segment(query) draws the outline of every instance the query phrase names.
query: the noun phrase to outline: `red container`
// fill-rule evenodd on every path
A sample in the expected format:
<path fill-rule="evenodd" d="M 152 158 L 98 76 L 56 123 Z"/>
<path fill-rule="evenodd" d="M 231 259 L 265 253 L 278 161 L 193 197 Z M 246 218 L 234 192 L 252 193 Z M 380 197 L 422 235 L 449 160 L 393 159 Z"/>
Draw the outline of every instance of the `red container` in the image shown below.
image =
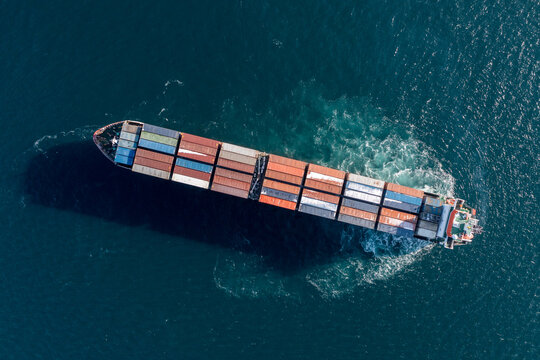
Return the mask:
<path fill-rule="evenodd" d="M 417 215 L 402 212 L 382 207 L 380 213 L 382 216 L 386 216 L 415 224 L 417 223 Z"/>
<path fill-rule="evenodd" d="M 182 140 L 179 146 L 179 148 L 188 150 L 208 155 L 213 156 L 217 155 L 217 147 L 211 147 L 203 145 L 193 143 Z"/>
<path fill-rule="evenodd" d="M 338 204 L 339 200 L 339 197 L 337 196 L 319 192 L 314 190 L 304 189 L 302 196 L 305 196 L 310 198 L 319 200 L 336 204 Z"/>
<path fill-rule="evenodd" d="M 341 206 L 340 210 L 340 214 L 343 214 L 363 219 L 371 221 L 376 221 L 377 217 L 377 214 L 373 213 L 344 206 Z"/>
<path fill-rule="evenodd" d="M 174 157 L 170 155 L 167 155 L 148 150 L 142 149 L 143 148 L 138 148 L 136 153 L 136 157 L 140 157 L 154 160 L 162 162 L 168 164 L 172 164 Z"/>
<path fill-rule="evenodd" d="M 386 189 L 392 191 L 419 198 L 423 198 L 424 194 L 424 192 L 423 191 L 404 186 L 392 183 L 386 183 Z"/>
<path fill-rule="evenodd" d="M 213 165 L 215 161 L 215 157 L 207 155 L 201 154 L 200 155 L 196 154 L 182 153 L 179 151 L 177 156 L 181 157 L 198 161 Z"/>
<path fill-rule="evenodd" d="M 218 160 L 217 165 L 232 169 L 233 169 L 253 174 L 255 167 L 251 165 L 246 164 L 231 160 L 220 158 L 218 158 Z"/>
<path fill-rule="evenodd" d="M 220 143 L 221 145 L 221 142 L 215 140 L 202 137 L 185 133 L 181 133 L 182 137 L 181 138 L 182 141 L 185 141 L 206 146 L 211 147 L 217 148 Z"/>
<path fill-rule="evenodd" d="M 296 208 L 296 203 L 294 202 L 281 199 L 264 195 L 260 195 L 259 202 L 269 204 L 287 209 L 291 210 L 295 210 Z"/>
<path fill-rule="evenodd" d="M 226 186 L 221 184 L 218 184 L 214 182 L 211 187 L 211 190 L 223 193 L 230 195 L 239 197 L 243 198 L 247 198 L 249 193 L 248 191 L 243 190 Z"/>
<path fill-rule="evenodd" d="M 313 164 L 309 164 L 308 171 L 312 171 L 321 174 L 344 180 L 346 173 L 343 171 L 338 170 Z"/>
<path fill-rule="evenodd" d="M 267 165 L 267 169 L 276 171 L 296 176 L 301 177 L 305 176 L 304 175 L 304 170 L 302 169 L 297 168 L 289 166 L 271 162 L 270 161 Z"/>
<path fill-rule="evenodd" d="M 293 194 L 298 195 L 300 191 L 300 187 L 286 184 L 280 182 L 267 179 L 266 178 L 263 182 L 263 187 L 266 187 Z"/>
<path fill-rule="evenodd" d="M 267 168 L 266 172 L 265 177 L 273 179 L 287 182 L 299 185 L 303 184 L 302 183 L 302 177 L 300 177 L 283 173 L 277 171 L 269 170 Z"/>
<path fill-rule="evenodd" d="M 213 179 L 213 183 L 219 184 L 247 191 L 250 189 L 251 182 L 244 182 L 221 176 L 217 176 L 215 175 Z"/>
<path fill-rule="evenodd" d="M 172 168 L 172 164 L 169 164 L 155 160 L 138 156 L 136 156 L 134 160 L 134 164 L 136 164 L 156 169 L 168 172 L 170 172 Z"/>
<path fill-rule="evenodd" d="M 341 194 L 342 186 L 332 185 L 316 180 L 312 179 L 311 179 L 306 179 L 305 186 L 311 188 L 336 194 Z"/>
<path fill-rule="evenodd" d="M 251 183 L 252 177 L 253 176 L 235 171 L 234 171 L 221 168 L 216 168 L 215 173 L 216 176 L 220 176 L 230 178 L 235 180 L 239 180 L 239 181 Z"/>
<path fill-rule="evenodd" d="M 289 158 L 284 157 L 276 155 L 270 154 L 269 157 L 269 162 L 280 164 L 305 170 L 307 163 Z"/>
<path fill-rule="evenodd" d="M 183 175 L 186 176 L 206 181 L 210 181 L 211 174 L 208 173 L 195 170 L 186 168 L 185 167 L 175 166 L 174 171 L 175 174 Z"/>

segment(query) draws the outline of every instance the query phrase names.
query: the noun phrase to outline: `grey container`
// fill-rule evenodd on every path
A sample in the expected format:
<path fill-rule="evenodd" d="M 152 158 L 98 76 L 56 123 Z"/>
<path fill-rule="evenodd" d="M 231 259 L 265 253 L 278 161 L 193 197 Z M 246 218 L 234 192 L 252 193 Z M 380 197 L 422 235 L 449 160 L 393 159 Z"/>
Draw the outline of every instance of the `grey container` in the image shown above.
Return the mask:
<path fill-rule="evenodd" d="M 343 198 L 342 205 L 347 207 L 354 208 L 360 210 L 366 211 L 372 213 L 378 213 L 379 207 L 379 206 L 372 204 L 364 203 L 364 202 L 346 198 Z"/>
<path fill-rule="evenodd" d="M 145 123 L 143 126 L 143 130 L 147 132 L 156 134 L 176 139 L 180 138 L 179 137 L 179 132 L 177 131 L 172 130 L 148 124 Z"/>
<path fill-rule="evenodd" d="M 392 234 L 393 235 L 409 237 L 413 237 L 414 233 L 413 231 L 408 230 L 388 225 L 380 223 L 377 226 L 377 230 Z"/>
<path fill-rule="evenodd" d="M 261 193 L 261 194 L 270 196 L 289 201 L 296 202 L 298 201 L 298 195 L 297 195 L 282 191 L 266 187 L 263 187 Z"/>
<path fill-rule="evenodd" d="M 436 232 L 438 228 L 438 224 L 436 223 L 430 222 L 423 220 L 419 220 L 418 223 L 418 227 L 428 230 L 434 231 Z"/>
<path fill-rule="evenodd" d="M 421 228 L 417 228 L 417 235 L 420 236 L 430 239 L 434 239 L 436 236 L 436 232 L 434 231 L 429 230 Z"/>
<path fill-rule="evenodd" d="M 335 219 L 336 212 L 308 205 L 302 204 L 300 204 L 299 209 L 300 212 L 306 213 L 314 215 L 331 219 Z"/>
<path fill-rule="evenodd" d="M 375 222 L 364 219 L 359 218 L 344 214 L 339 214 L 338 219 L 339 221 L 348 223 L 353 225 L 365 227 L 370 229 L 374 229 L 375 227 Z"/>
<path fill-rule="evenodd" d="M 383 190 L 383 189 L 371 186 L 358 183 L 350 181 L 347 181 L 346 185 L 347 189 L 349 189 L 357 191 L 366 193 L 377 196 L 382 196 Z"/>
<path fill-rule="evenodd" d="M 403 202 L 386 198 L 385 199 L 382 205 L 392 208 L 409 212 L 414 213 L 418 213 L 420 208 L 420 206 Z"/>
<path fill-rule="evenodd" d="M 238 162 L 253 166 L 255 165 L 257 160 L 255 157 L 251 157 L 244 155 L 227 151 L 223 150 L 221 150 L 219 156 L 221 158 Z"/>
<path fill-rule="evenodd" d="M 121 139 L 118 142 L 118 146 L 130 149 L 136 149 L 137 147 L 136 143 L 132 141 Z"/>
<path fill-rule="evenodd" d="M 134 164 L 132 168 L 132 171 L 160 178 L 167 180 L 169 180 L 170 176 L 170 172 L 160 170 L 136 164 Z"/>
<path fill-rule="evenodd" d="M 120 135 L 120 139 L 129 140 L 127 141 L 137 142 L 139 139 L 139 135 L 137 134 L 131 133 L 124 131 L 122 131 Z"/>
<path fill-rule="evenodd" d="M 419 218 L 426 221 L 431 222 L 438 224 L 440 221 L 440 216 L 438 215 L 433 214 L 425 212 L 421 212 L 419 216 Z"/>

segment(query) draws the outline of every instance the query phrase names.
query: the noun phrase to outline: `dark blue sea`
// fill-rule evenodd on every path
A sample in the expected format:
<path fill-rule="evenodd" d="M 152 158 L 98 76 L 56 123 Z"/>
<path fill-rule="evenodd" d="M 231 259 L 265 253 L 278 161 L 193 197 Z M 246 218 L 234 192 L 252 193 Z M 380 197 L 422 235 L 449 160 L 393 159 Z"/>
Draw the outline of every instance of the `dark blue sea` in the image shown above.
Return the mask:
<path fill-rule="evenodd" d="M 536 1 L 436 1 L 210 0 L 146 1 L 0 1 L 0 359 L 540 359 L 539 203 L 540 193 L 540 4 Z M 127 119 L 138 120 L 460 198 L 476 208 L 484 231 L 471 245 L 454 250 L 327 221 L 136 174 L 114 167 L 91 142 L 94 130 L 106 124 Z"/>

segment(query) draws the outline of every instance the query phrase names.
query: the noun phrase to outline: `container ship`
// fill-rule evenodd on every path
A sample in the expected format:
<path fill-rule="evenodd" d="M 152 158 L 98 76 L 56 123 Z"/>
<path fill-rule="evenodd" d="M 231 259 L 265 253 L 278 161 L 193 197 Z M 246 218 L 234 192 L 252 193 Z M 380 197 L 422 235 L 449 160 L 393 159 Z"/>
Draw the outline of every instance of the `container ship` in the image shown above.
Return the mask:
<path fill-rule="evenodd" d="M 399 236 L 411 237 L 440 244 L 449 249 L 471 243 L 474 235 L 481 232 L 475 210 L 466 204 L 462 199 L 446 197 L 412 188 L 330 168 L 211 139 L 131 120 L 125 120 L 102 127 L 94 133 L 93 140 L 102 153 L 116 165 L 131 171 L 266 204 L 291 211 L 297 211 Z"/>

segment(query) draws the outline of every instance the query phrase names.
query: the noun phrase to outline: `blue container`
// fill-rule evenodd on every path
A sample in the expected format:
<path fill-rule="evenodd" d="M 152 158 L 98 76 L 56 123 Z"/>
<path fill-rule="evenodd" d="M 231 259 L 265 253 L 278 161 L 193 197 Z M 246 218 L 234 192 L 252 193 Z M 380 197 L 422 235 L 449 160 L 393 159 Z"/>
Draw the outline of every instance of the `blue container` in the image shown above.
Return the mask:
<path fill-rule="evenodd" d="M 435 207 L 428 205 L 424 204 L 423 209 L 423 211 L 429 213 L 437 215 L 442 215 L 442 213 L 443 207 Z"/>
<path fill-rule="evenodd" d="M 153 150 L 172 155 L 174 155 L 176 150 L 175 147 L 159 143 L 144 139 L 140 139 L 138 146 Z"/>
<path fill-rule="evenodd" d="M 181 158 L 177 158 L 176 161 L 176 165 L 179 166 L 207 173 L 211 173 L 212 171 L 213 166 L 211 165 L 205 164 L 195 161 L 185 159 Z"/>
<path fill-rule="evenodd" d="M 116 155 L 120 155 L 133 158 L 135 155 L 135 150 L 122 147 L 118 146 L 120 147 L 117 147 Z"/>
<path fill-rule="evenodd" d="M 401 210 L 413 213 L 418 213 L 420 209 L 420 206 L 415 205 L 400 201 L 387 198 L 384 199 L 383 205 L 394 209 Z"/>
<path fill-rule="evenodd" d="M 133 163 L 133 157 L 128 157 L 123 155 L 117 154 L 115 157 L 115 162 L 121 164 L 128 165 L 132 165 Z"/>
<path fill-rule="evenodd" d="M 172 130 L 145 123 L 144 125 L 143 123 L 143 131 L 145 131 L 151 133 L 177 139 L 179 138 L 179 132 L 177 131 Z"/>
<path fill-rule="evenodd" d="M 422 199 L 403 194 L 387 190 L 386 193 L 385 198 L 389 198 L 390 199 L 408 203 L 411 204 L 419 206 L 422 204 Z"/>

